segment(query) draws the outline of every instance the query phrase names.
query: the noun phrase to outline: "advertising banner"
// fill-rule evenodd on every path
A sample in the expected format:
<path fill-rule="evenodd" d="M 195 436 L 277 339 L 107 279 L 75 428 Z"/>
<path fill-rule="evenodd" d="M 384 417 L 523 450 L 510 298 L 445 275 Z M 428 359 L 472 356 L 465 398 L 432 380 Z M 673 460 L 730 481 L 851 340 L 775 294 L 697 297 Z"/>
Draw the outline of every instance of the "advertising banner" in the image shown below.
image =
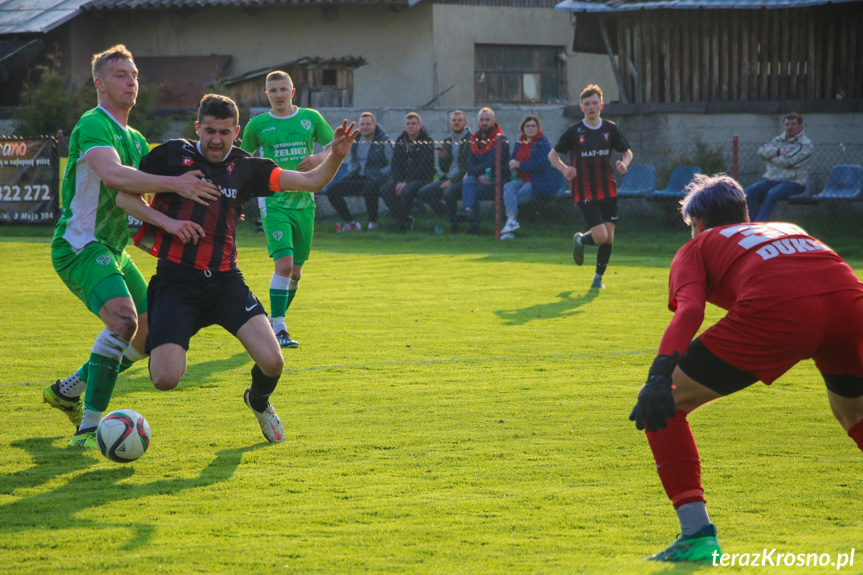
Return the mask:
<path fill-rule="evenodd" d="M 0 224 L 53 224 L 58 211 L 59 181 L 59 172 L 57 146 L 53 138 L 0 138 Z"/>

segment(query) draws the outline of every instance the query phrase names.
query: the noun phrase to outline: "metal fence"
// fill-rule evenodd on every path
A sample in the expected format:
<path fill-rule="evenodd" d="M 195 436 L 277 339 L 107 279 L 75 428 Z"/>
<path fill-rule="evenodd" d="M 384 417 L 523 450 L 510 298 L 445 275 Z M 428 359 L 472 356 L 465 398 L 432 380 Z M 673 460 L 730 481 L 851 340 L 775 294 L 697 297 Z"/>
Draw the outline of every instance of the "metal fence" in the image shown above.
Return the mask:
<path fill-rule="evenodd" d="M 622 193 L 618 203 L 623 226 L 665 226 L 682 225 L 679 214 L 679 198 L 672 189 L 662 194 L 680 176 L 674 169 L 692 165 L 704 174 L 726 173 L 736 178 L 745 188 L 762 179 L 766 165 L 756 152 L 764 142 L 741 142 L 731 138 L 725 142 L 708 144 L 698 141 L 680 143 L 662 141 L 647 149 L 633 149 L 634 160 L 629 172 L 630 181 L 624 176 L 618 176 L 618 186 Z M 818 200 L 835 166 L 863 164 L 863 144 L 816 143 L 809 174 L 808 198 L 780 202 L 772 219 L 790 221 L 811 227 L 810 231 L 826 228 L 863 235 L 863 227 L 859 223 L 863 210 L 863 201 L 839 199 Z M 567 185 L 561 178 L 561 188 L 555 196 L 541 198 L 519 206 L 519 220 L 525 229 L 521 230 L 563 227 L 577 229 L 584 226 L 581 215 L 568 196 Z M 414 233 L 451 233 L 451 222 L 422 202 L 415 201 L 413 207 Z M 500 221 L 505 221 L 499 199 L 495 202 L 483 202 L 483 234 L 492 235 L 500 228 L 495 213 L 498 209 Z M 344 223 L 334 211 L 324 193 L 317 197 L 319 226 L 330 225 L 344 229 Z M 359 221 L 367 220 L 362 189 L 353 190 L 355 196 L 346 198 L 352 217 Z M 380 201 L 380 224 L 383 229 L 390 228 L 387 206 Z M 649 184 L 634 182 L 644 169 L 655 174 L 655 181 Z M 680 187 L 687 184 L 690 176 L 686 176 Z M 634 187 L 639 193 L 627 194 Z M 502 178 L 508 182 L 509 173 Z"/>

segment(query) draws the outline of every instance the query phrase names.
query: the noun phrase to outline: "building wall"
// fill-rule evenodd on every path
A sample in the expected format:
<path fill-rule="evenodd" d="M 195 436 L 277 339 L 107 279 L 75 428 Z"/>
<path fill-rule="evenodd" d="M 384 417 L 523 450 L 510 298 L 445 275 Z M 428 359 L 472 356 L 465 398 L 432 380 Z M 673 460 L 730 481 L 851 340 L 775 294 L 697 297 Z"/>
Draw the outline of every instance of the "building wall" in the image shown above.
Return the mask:
<path fill-rule="evenodd" d="M 380 106 L 401 103 L 417 107 L 432 98 L 431 6 L 422 6 L 396 13 L 377 6 L 339 7 L 333 20 L 325 19 L 323 11 L 317 7 L 269 8 L 251 15 L 237 9 L 210 9 L 185 16 L 165 11 L 139 11 L 114 14 L 102 21 L 101 41 L 97 47 L 90 47 L 80 54 L 72 68 L 78 72 L 87 68 L 84 63 L 94 51 L 122 42 L 137 56 L 168 56 L 230 54 L 232 58 L 225 72 L 228 77 L 307 56 L 336 57 L 351 55 L 364 56 L 370 61 L 368 65 L 354 71 L 354 101 L 356 106 Z M 90 16 L 83 16 L 76 25 L 84 29 L 90 25 Z"/>
<path fill-rule="evenodd" d="M 572 43 L 572 28 L 568 14 L 544 8 L 525 9 L 521 8 L 470 6 L 442 4 L 419 5 L 433 7 L 434 37 L 434 61 L 438 63 L 441 90 L 456 86 L 441 97 L 440 106 L 461 106 L 474 104 L 474 44 L 498 44 L 560 46 L 567 57 L 566 64 L 569 99 L 573 100 L 584 86 L 590 83 L 598 83 L 608 87 L 610 99 L 616 99 L 617 91 L 607 57 L 588 54 L 572 54 L 569 48 Z"/>
<path fill-rule="evenodd" d="M 76 84 L 88 76 L 90 55 L 119 42 L 126 45 L 136 56 L 195 56 L 215 54 L 232 55 L 225 75 L 232 76 L 306 56 L 337 57 L 349 55 L 367 57 L 369 64 L 354 70 L 354 103 L 355 107 L 421 106 L 432 101 L 437 94 L 436 62 L 442 89 L 455 85 L 435 106 L 458 107 L 474 105 L 474 44 L 560 45 L 565 52 L 569 95 L 572 100 L 587 83 L 600 83 L 613 101 L 617 92 L 606 56 L 570 53 L 572 31 L 568 15 L 545 8 L 511 8 L 447 5 L 425 2 L 398 12 L 379 6 L 339 6 L 330 20 L 320 7 L 269 7 L 251 15 L 236 8 L 207 9 L 183 16 L 174 11 L 129 11 L 97 16 L 86 14 L 70 22 L 69 57 L 70 74 Z"/>

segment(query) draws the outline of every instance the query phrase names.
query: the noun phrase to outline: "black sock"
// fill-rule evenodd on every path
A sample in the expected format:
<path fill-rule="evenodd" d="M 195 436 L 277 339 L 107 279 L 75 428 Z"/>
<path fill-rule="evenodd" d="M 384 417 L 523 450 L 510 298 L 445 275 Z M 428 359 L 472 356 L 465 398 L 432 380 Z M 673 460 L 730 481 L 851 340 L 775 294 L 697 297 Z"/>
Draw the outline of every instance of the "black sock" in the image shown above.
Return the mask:
<path fill-rule="evenodd" d="M 613 243 L 607 243 L 599 246 L 597 254 L 596 275 L 602 276 L 604 273 L 609 262 Z"/>
<path fill-rule="evenodd" d="M 582 245 L 587 246 L 592 246 L 596 245 L 592 236 L 590 232 L 587 233 L 581 236 L 580 241 Z"/>
<path fill-rule="evenodd" d="M 264 374 L 256 363 L 251 370 L 252 380 L 251 389 L 249 395 L 249 402 L 252 408 L 259 412 L 263 412 L 267 407 L 269 403 L 269 397 L 273 392 L 279 380 L 279 376 L 272 377 Z"/>

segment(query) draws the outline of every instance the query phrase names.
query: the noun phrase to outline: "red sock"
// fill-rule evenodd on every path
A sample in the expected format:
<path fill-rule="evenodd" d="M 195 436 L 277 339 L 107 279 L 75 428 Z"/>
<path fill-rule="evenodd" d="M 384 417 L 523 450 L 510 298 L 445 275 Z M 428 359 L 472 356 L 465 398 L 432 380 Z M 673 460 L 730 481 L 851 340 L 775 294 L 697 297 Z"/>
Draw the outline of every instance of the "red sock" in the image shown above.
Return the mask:
<path fill-rule="evenodd" d="M 656 463 L 658 474 L 665 490 L 675 509 L 685 504 L 697 501 L 705 501 L 700 478 L 700 460 L 695 442 L 686 418 L 686 412 L 677 409 L 676 416 L 668 420 L 668 426 L 655 432 L 645 432 Z"/>
<path fill-rule="evenodd" d="M 863 421 L 860 421 L 851 428 L 847 432 L 849 436 L 854 440 L 857 445 L 859 449 L 863 450 Z"/>

